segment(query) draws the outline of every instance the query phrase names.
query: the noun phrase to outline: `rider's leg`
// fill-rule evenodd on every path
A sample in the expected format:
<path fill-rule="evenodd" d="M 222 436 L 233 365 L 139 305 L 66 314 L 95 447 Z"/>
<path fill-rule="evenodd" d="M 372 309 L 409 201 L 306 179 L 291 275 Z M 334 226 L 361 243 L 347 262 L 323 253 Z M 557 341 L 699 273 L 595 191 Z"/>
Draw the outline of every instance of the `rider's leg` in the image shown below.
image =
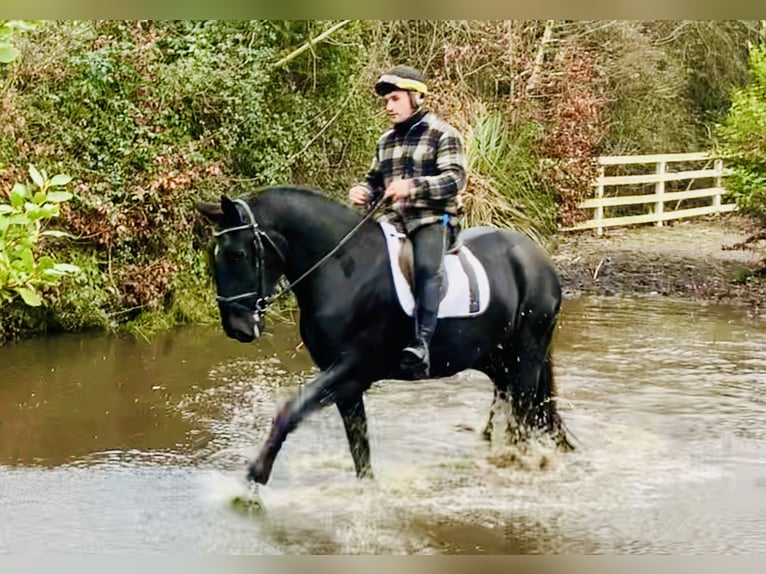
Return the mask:
<path fill-rule="evenodd" d="M 400 369 L 418 378 L 428 377 L 430 365 L 429 346 L 436 327 L 438 307 L 440 302 L 442 279 L 442 261 L 445 239 L 443 226 L 438 222 L 420 227 L 410 236 L 413 246 L 416 291 L 415 330 L 413 341 L 404 349 Z"/>

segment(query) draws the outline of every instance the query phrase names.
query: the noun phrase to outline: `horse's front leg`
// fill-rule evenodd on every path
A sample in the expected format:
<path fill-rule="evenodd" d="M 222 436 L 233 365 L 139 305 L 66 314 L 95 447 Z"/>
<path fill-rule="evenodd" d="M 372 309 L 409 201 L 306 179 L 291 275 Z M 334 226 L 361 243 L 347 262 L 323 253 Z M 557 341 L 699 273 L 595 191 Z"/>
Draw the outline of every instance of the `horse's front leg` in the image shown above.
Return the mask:
<path fill-rule="evenodd" d="M 370 459 L 370 450 L 367 421 L 362 394 L 356 398 L 351 400 L 340 400 L 336 403 L 343 421 L 355 467 L 357 478 L 373 478 L 373 474 Z"/>
<path fill-rule="evenodd" d="M 339 399 L 338 392 L 340 388 L 350 394 L 351 389 L 346 389 L 344 383 L 348 369 L 342 365 L 331 367 L 327 370 L 322 372 L 317 378 L 303 386 L 279 411 L 274 421 L 270 432 L 265 443 L 256 459 L 249 464 L 247 476 L 248 480 L 265 485 L 269 480 L 273 465 L 287 435 L 294 430 L 303 419 L 321 407 L 334 403 Z"/>

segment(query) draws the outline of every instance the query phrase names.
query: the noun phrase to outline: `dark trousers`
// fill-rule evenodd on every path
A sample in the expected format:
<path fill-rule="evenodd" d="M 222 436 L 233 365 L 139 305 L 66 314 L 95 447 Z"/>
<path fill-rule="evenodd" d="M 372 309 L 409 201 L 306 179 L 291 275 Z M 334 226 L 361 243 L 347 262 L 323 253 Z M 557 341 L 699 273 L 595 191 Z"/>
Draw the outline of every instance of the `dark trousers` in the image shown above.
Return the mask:
<path fill-rule="evenodd" d="M 445 227 L 439 222 L 418 227 L 410 236 L 413 246 L 415 285 L 416 323 L 416 336 L 426 337 L 426 343 L 429 342 L 436 325 L 436 316 L 440 300 L 440 293 L 442 281 L 442 260 L 445 249 Z"/>

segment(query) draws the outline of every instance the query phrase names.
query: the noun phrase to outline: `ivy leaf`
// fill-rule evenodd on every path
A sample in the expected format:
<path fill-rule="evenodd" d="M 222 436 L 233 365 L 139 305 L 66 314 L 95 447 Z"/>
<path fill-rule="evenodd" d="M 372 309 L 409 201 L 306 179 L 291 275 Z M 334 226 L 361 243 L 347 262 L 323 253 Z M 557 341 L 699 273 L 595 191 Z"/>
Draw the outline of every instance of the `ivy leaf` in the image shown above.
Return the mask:
<path fill-rule="evenodd" d="M 16 287 L 15 290 L 22 298 L 25 303 L 29 306 L 36 307 L 41 305 L 42 301 L 40 296 L 34 289 L 27 287 Z"/>
<path fill-rule="evenodd" d="M 29 174 L 32 180 L 38 187 L 42 188 L 45 182 L 41 174 L 34 165 L 30 164 L 29 167 Z"/>
<path fill-rule="evenodd" d="M 69 183 L 73 179 L 69 175 L 63 174 L 58 174 L 51 179 L 50 184 L 52 186 L 63 186 Z"/>

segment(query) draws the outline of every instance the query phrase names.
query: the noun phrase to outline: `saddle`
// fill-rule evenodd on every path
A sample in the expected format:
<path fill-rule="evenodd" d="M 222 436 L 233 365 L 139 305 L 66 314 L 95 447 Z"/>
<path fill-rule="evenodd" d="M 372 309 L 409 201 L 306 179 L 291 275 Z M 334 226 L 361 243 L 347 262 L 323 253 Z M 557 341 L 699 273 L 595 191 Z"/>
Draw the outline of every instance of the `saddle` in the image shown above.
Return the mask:
<path fill-rule="evenodd" d="M 484 312 L 488 306 L 490 293 L 488 278 L 484 267 L 467 247 L 459 241 L 456 246 L 445 254 L 443 262 L 443 274 L 442 295 L 438 313 L 438 318 L 455 317 L 468 317 L 478 315 Z M 414 278 L 413 252 L 411 242 L 390 223 L 380 221 L 380 225 L 384 235 L 389 253 L 390 266 L 400 305 L 407 315 L 414 316 L 415 303 L 413 294 Z"/>

